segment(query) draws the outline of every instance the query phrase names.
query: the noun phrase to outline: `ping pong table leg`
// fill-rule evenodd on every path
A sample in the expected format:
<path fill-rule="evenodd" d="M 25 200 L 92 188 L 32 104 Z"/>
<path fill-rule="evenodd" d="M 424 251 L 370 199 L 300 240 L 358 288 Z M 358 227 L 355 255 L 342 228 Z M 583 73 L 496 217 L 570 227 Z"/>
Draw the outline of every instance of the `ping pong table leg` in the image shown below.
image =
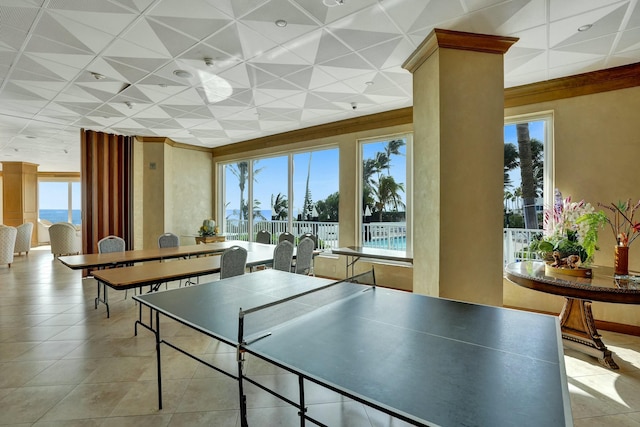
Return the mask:
<path fill-rule="evenodd" d="M 246 400 L 246 396 L 244 395 L 243 380 L 244 353 L 239 344 L 237 348 L 238 378 L 237 377 L 238 382 L 239 400 L 240 407 L 241 427 L 248 427 L 247 414 Z"/>
<path fill-rule="evenodd" d="M 156 346 L 157 368 L 157 376 L 158 398 L 158 404 L 160 411 L 162 408 L 162 390 L 161 367 L 161 349 L 160 351 L 161 343 L 160 336 L 159 311 L 156 311 L 156 328 L 154 332 L 156 340 Z"/>
<path fill-rule="evenodd" d="M 300 418 L 300 426 L 303 427 L 305 426 L 306 415 L 307 409 L 305 404 L 304 385 L 304 378 L 300 375 L 298 376 L 299 388 L 299 398 L 300 410 L 298 414 Z"/>

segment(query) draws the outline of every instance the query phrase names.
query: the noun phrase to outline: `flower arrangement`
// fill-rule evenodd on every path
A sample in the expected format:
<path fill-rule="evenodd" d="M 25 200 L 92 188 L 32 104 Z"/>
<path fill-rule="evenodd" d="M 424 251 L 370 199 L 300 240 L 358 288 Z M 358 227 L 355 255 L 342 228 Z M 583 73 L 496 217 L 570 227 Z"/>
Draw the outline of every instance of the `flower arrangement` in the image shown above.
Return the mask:
<path fill-rule="evenodd" d="M 549 261 L 567 258 L 576 254 L 580 260 L 577 264 L 587 265 L 592 262 L 594 253 L 597 248 L 598 231 L 606 222 L 606 216 L 601 212 L 596 212 L 591 204 L 582 200 L 574 203 L 570 197 L 563 199 L 561 193 L 556 189 L 553 209 L 545 211 L 544 218 L 544 234 L 531 243 L 530 250 L 539 252 L 544 259 Z"/>
<path fill-rule="evenodd" d="M 216 223 L 214 220 L 210 219 L 205 219 L 202 225 L 199 229 L 199 235 L 203 237 L 206 236 L 213 236 L 217 234 L 217 230 Z"/>
<path fill-rule="evenodd" d="M 637 238 L 640 233 L 640 222 L 634 222 L 634 213 L 640 206 L 640 200 L 636 203 L 632 205 L 630 198 L 626 202 L 620 201 L 616 204 L 612 203 L 609 205 L 599 203 L 599 205 L 613 213 L 613 219 L 611 219 L 603 213 L 604 218 L 611 228 L 616 242 L 616 246 L 627 247 Z"/>

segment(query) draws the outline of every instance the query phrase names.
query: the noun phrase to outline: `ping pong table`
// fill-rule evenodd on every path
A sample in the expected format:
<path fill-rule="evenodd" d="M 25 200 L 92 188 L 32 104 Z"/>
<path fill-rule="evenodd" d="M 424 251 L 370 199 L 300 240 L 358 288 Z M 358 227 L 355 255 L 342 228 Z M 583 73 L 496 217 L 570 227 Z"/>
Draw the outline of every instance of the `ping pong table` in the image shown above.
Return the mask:
<path fill-rule="evenodd" d="M 266 270 L 198 286 L 133 297 L 155 313 L 155 327 L 138 322 L 154 332 L 156 339 L 159 404 L 162 408 L 160 352 L 161 344 L 173 346 L 160 336 L 160 314 L 238 348 L 238 372 L 225 372 L 202 361 L 238 381 L 242 426 L 248 426 L 245 384 L 250 383 L 298 408 L 301 426 L 307 421 L 320 425 L 324 424 L 308 415 L 304 392 L 305 383 L 315 383 L 412 424 L 422 426 L 571 426 L 572 420 L 558 318 L 553 316 L 454 301 L 372 286 Z M 297 375 L 299 382 L 299 395 L 297 403 L 280 395 L 246 374 L 243 361 L 249 354 Z"/>

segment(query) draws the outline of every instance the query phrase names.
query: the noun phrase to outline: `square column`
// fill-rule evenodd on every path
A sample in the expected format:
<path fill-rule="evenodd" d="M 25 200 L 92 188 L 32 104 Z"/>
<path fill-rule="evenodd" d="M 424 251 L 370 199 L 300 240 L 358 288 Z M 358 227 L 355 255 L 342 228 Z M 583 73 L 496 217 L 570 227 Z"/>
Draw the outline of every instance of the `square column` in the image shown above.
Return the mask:
<path fill-rule="evenodd" d="M 518 39 L 435 29 L 406 61 L 403 67 L 413 73 L 414 172 L 413 217 L 413 251 L 414 259 L 413 290 L 417 293 L 491 305 L 502 306 L 503 199 L 504 53 Z"/>
<path fill-rule="evenodd" d="M 17 226 L 27 222 L 33 223 L 34 230 L 37 230 L 38 219 L 38 182 L 37 173 L 38 165 L 25 162 L 2 162 L 3 176 L 3 221 L 5 225 L 13 226 Z M 38 242 L 37 231 L 32 233 L 32 246 L 37 246 Z"/>

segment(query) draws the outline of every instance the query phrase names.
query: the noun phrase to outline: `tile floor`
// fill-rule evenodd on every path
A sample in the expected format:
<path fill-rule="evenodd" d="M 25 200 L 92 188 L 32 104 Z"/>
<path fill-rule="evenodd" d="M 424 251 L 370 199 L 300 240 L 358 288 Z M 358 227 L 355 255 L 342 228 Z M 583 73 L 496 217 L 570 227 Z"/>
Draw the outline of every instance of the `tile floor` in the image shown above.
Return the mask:
<path fill-rule="evenodd" d="M 96 286 L 94 279 L 82 279 L 80 272 L 72 271 L 53 259 L 47 247 L 33 248 L 28 256 L 16 256 L 11 268 L 0 266 L 0 425 L 29 426 L 240 426 L 236 386 L 234 381 L 163 345 L 163 410 L 157 410 L 155 349 L 153 335 L 143 328 L 135 337 L 132 328 L 138 312 L 131 295 L 125 300 L 123 292 L 110 292 L 111 318 L 107 319 L 104 305 L 94 309 Z M 603 336 L 622 369 L 614 371 L 601 367 L 594 359 L 566 349 L 565 359 L 575 426 L 640 426 L 640 338 L 603 331 Z M 402 426 L 406 424 L 325 390 L 312 388 L 306 392 L 310 413 L 320 417 L 330 426 Z M 207 360 L 235 371 L 235 350 L 168 321 L 163 323 L 163 334 Z M 249 421 L 252 426 L 299 426 L 295 410 L 266 394 L 250 387 L 247 391 L 250 404 Z M 296 378 L 255 360 L 248 360 L 247 371 L 286 393 L 296 394 Z"/>

